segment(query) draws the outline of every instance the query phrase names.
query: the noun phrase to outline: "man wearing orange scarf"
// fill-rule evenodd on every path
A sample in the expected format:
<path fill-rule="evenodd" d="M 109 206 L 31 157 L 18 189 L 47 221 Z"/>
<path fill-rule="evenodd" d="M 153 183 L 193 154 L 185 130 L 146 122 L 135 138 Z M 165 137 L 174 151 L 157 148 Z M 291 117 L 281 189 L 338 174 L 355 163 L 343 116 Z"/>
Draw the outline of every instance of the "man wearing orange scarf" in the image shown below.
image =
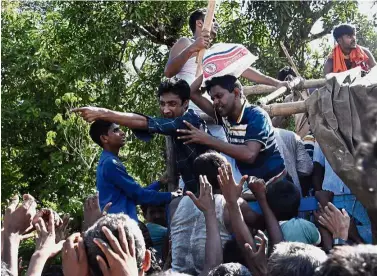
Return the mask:
<path fill-rule="evenodd" d="M 335 27 L 333 31 L 333 35 L 335 40 L 337 44 L 328 58 L 324 66 L 324 74 L 341 72 L 360 66 L 363 71 L 368 72 L 376 65 L 376 61 L 371 53 L 367 48 L 360 46 L 356 44 L 356 30 L 354 26 L 346 24 L 342 24 Z"/>

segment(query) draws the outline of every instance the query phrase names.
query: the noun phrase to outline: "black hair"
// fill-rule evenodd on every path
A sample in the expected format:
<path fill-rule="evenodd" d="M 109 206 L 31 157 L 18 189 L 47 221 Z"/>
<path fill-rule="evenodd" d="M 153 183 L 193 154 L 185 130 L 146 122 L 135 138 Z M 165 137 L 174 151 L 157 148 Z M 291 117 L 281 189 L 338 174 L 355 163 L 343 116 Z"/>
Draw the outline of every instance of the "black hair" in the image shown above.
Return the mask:
<path fill-rule="evenodd" d="M 251 276 L 251 274 L 247 267 L 241 264 L 237 263 L 223 263 L 214 268 L 209 272 L 208 276 Z"/>
<path fill-rule="evenodd" d="M 238 89 L 242 90 L 242 86 L 241 84 L 235 76 L 229 75 L 224 75 L 226 76 L 216 77 L 212 78 L 212 79 L 205 82 L 207 92 L 210 93 L 211 88 L 218 85 L 219 86 L 227 90 L 231 93 L 233 92 L 235 88 L 240 88 Z"/>
<path fill-rule="evenodd" d="M 103 135 L 107 135 L 110 128 L 112 124 L 111 122 L 100 120 L 98 120 L 93 123 L 92 123 L 90 127 L 89 134 L 92 140 L 101 147 L 103 147 L 103 145 L 100 138 L 102 134 Z"/>
<path fill-rule="evenodd" d="M 196 21 L 199 20 L 204 20 L 206 13 L 206 9 L 204 8 L 203 8 L 195 10 L 193 13 L 192 12 L 189 18 L 189 26 L 193 34 L 195 34 L 196 26 Z"/>
<path fill-rule="evenodd" d="M 297 187 L 291 182 L 286 180 L 282 180 L 275 183 L 272 183 L 266 186 L 266 195 L 268 203 L 271 209 L 279 221 L 288 220 L 297 216 L 300 203 L 300 193 Z"/>
<path fill-rule="evenodd" d="M 267 268 L 267 275 L 272 276 L 299 276 L 314 275 L 315 270 L 326 260 L 327 256 L 325 252 L 319 248 L 315 246 L 307 244 L 296 242 L 281 242 L 275 245 L 274 250 L 270 257 L 268 261 Z"/>
<path fill-rule="evenodd" d="M 356 246 L 339 246 L 334 248 L 331 252 L 327 259 L 316 272 L 315 276 L 372 276 L 377 275 L 377 251 L 376 246 L 360 244 Z"/>
<path fill-rule="evenodd" d="M 281 69 L 278 73 L 277 78 L 279 81 L 285 81 L 288 76 L 290 75 L 294 77 L 297 77 L 296 73 L 294 71 L 291 67 L 287 66 L 285 66 L 285 67 Z"/>
<path fill-rule="evenodd" d="M 176 78 L 172 78 L 164 81 L 160 84 L 158 89 L 157 96 L 159 97 L 164 94 L 167 93 L 172 93 L 178 95 L 181 100 L 183 105 L 184 101 L 189 100 L 190 98 L 190 87 L 188 83 L 185 80 Z"/>
<path fill-rule="evenodd" d="M 337 26 L 336 26 L 333 31 L 333 36 L 336 41 L 344 35 L 353 35 L 356 33 L 356 29 L 353 25 L 347 24 L 341 24 Z"/>
<path fill-rule="evenodd" d="M 225 164 L 226 164 L 227 161 L 226 161 L 225 157 L 214 151 L 209 151 L 207 152 L 202 154 L 195 159 L 193 164 L 195 176 L 199 184 L 199 176 L 202 175 L 206 175 L 209 182 L 212 185 L 213 189 L 220 189 L 220 186 L 217 179 L 218 174 L 218 168 Z"/>
<path fill-rule="evenodd" d="M 239 247 L 238 243 L 235 239 L 231 239 L 224 244 L 223 253 L 223 262 L 226 263 L 239 263 L 245 266 L 247 266 L 247 264 L 243 250 Z"/>
<path fill-rule="evenodd" d="M 92 276 L 101 276 L 103 275 L 96 258 L 99 254 L 106 262 L 106 257 L 102 251 L 94 242 L 94 238 L 98 238 L 109 244 L 109 242 L 102 230 L 102 227 L 105 226 L 109 229 L 118 240 L 119 238 L 118 224 L 123 223 L 124 228 L 127 240 L 129 243 L 131 240 L 131 235 L 133 235 L 135 243 L 135 252 L 136 260 L 139 271 L 141 270 L 144 261 L 145 255 L 146 250 L 145 243 L 142 233 L 136 222 L 127 215 L 123 213 L 117 214 L 108 214 L 102 217 L 95 222 L 84 234 L 84 242 L 86 250 L 88 263 Z"/>

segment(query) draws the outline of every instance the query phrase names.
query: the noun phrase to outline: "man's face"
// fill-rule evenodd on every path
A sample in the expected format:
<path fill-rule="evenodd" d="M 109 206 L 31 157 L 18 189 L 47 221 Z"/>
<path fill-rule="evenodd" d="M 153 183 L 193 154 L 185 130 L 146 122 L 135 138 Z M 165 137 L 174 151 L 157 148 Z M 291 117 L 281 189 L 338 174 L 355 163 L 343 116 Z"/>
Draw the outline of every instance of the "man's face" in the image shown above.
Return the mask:
<path fill-rule="evenodd" d="M 355 49 L 356 47 L 356 35 L 354 34 L 350 35 L 344 35 L 339 39 L 339 43 L 343 50 L 344 49 Z"/>
<path fill-rule="evenodd" d="M 220 28 L 220 26 L 216 19 L 217 18 L 213 18 L 213 22 L 211 26 L 210 36 L 211 38 L 211 42 L 216 39 L 217 34 Z M 203 28 L 204 23 L 204 19 L 201 19 L 199 27 L 201 31 Z"/>
<path fill-rule="evenodd" d="M 211 98 L 213 101 L 213 105 L 216 111 L 219 115 L 223 117 L 227 117 L 233 109 L 235 101 L 237 100 L 234 92 L 232 93 L 218 85 L 211 87 L 210 94 Z"/>
<path fill-rule="evenodd" d="M 173 93 L 169 92 L 161 95 L 159 99 L 160 105 L 160 111 L 164 118 L 175 118 L 181 116 L 185 113 L 186 110 L 188 105 L 188 101 L 186 101 L 182 103 L 182 101 L 179 96 Z"/>
<path fill-rule="evenodd" d="M 125 137 L 125 133 L 119 128 L 119 125 L 113 123 L 109 129 L 108 132 L 108 134 L 104 136 L 104 143 L 112 147 L 123 147 L 126 141 Z"/>
<path fill-rule="evenodd" d="M 146 221 L 164 226 L 166 226 L 165 208 L 161 206 L 149 206 L 147 210 L 146 215 L 145 217 Z"/>

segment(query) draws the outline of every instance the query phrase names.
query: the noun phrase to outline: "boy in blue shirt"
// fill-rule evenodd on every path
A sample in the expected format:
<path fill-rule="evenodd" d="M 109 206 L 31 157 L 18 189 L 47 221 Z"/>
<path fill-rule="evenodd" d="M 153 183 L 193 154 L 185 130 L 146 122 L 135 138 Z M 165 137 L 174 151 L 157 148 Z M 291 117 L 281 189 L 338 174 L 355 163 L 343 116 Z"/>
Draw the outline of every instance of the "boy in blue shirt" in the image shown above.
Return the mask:
<path fill-rule="evenodd" d="M 178 195 L 176 193 L 164 192 L 158 192 L 160 186 L 156 183 L 146 188 L 141 187 L 127 172 L 125 167 L 118 156 L 120 148 L 125 145 L 125 133 L 115 124 L 107 121 L 97 120 L 90 126 L 90 135 L 93 141 L 103 148 L 103 150 L 97 167 L 96 180 L 96 185 L 99 192 L 99 199 L 101 210 L 109 202 L 113 202 L 108 213 L 125 213 L 138 222 L 136 204 L 145 204 L 158 205 L 170 203 L 170 201 Z"/>

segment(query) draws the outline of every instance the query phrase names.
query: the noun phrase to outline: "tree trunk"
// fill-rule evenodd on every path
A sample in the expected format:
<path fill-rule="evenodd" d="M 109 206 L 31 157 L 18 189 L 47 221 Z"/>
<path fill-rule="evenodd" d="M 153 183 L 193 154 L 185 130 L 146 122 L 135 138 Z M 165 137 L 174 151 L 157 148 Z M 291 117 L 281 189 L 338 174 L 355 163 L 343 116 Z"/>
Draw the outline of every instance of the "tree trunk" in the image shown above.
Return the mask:
<path fill-rule="evenodd" d="M 168 136 L 165 137 L 166 151 L 166 165 L 168 177 L 168 191 L 171 192 L 176 190 L 178 186 L 178 176 L 176 164 L 176 155 L 172 137 Z"/>

